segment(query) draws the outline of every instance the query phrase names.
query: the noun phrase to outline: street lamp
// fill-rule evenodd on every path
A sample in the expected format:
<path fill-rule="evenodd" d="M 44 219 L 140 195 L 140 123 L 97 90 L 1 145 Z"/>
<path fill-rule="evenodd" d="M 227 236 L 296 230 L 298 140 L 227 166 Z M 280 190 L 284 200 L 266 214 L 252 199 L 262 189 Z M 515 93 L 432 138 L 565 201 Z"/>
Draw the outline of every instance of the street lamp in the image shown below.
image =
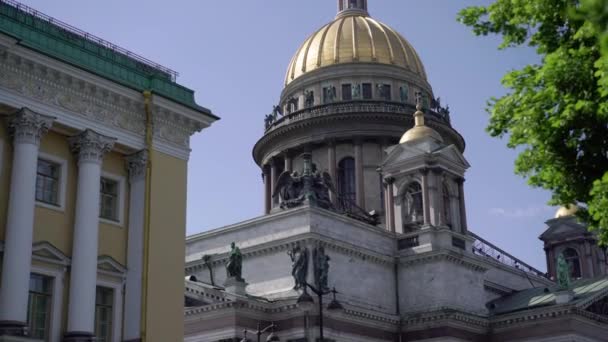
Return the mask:
<path fill-rule="evenodd" d="M 258 323 L 257 331 L 256 332 L 257 338 L 257 342 L 261 342 L 261 335 L 269 331 L 270 329 L 271 333 L 267 336 L 266 342 L 280 342 L 280 340 L 278 336 L 274 333 L 274 329 L 278 327 L 273 323 L 272 323 L 268 326 L 262 329 L 260 323 Z M 240 341 L 243 342 L 248 342 L 247 336 L 248 332 L 247 330 L 244 330 L 244 338 Z"/>
<path fill-rule="evenodd" d="M 333 311 L 342 310 L 343 306 L 337 301 L 336 296 L 337 292 L 334 287 L 332 290 L 322 290 L 318 289 L 310 284 L 305 282 L 304 292 L 300 296 L 297 301 L 297 305 L 306 312 L 311 311 L 314 307 L 314 301 L 312 297 L 308 294 L 306 289 L 309 288 L 312 292 L 316 294 L 318 298 L 319 316 L 319 321 L 320 341 L 324 342 L 323 323 L 323 296 L 329 294 L 333 294 L 333 299 L 327 307 L 328 310 Z"/>

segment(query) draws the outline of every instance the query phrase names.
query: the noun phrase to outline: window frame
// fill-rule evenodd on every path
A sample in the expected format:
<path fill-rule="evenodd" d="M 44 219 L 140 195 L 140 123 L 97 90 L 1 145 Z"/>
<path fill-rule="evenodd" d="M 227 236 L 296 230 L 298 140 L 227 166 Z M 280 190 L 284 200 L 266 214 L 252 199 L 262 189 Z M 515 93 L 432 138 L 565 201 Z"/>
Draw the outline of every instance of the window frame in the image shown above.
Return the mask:
<path fill-rule="evenodd" d="M 362 82 L 361 85 L 361 99 L 364 100 L 373 100 L 374 98 L 374 90 L 373 83 L 371 82 Z M 365 87 L 368 86 L 369 86 L 369 97 L 366 97 L 365 94 Z"/>
<path fill-rule="evenodd" d="M 102 171 L 100 181 L 100 185 L 101 183 L 101 178 L 104 178 L 113 181 L 117 183 L 117 191 L 116 216 L 116 220 L 101 217 L 101 185 L 99 190 L 99 222 L 107 224 L 122 227 L 124 227 L 125 196 L 126 190 L 125 181 L 125 177 L 120 175 L 113 174 L 108 172 Z"/>
<path fill-rule="evenodd" d="M 62 337 L 61 325 L 62 321 L 63 290 L 64 283 L 64 275 L 63 269 L 48 268 L 32 265 L 30 272 L 36 274 L 48 277 L 52 279 L 51 303 L 48 340 L 54 342 L 61 341 Z M 29 309 L 28 314 L 29 316 Z"/>
<path fill-rule="evenodd" d="M 341 86 L 341 100 L 344 101 L 352 101 L 353 99 L 352 93 L 353 89 L 353 84 L 351 83 L 342 83 Z M 345 89 L 347 86 L 348 90 L 345 94 Z M 344 95 L 347 94 L 347 96 Z"/>
<path fill-rule="evenodd" d="M 573 281 L 574 280 L 575 280 L 583 278 L 583 266 L 581 258 L 581 254 L 578 249 L 572 246 L 568 246 L 563 249 L 559 254 L 563 254 L 564 258 L 568 265 L 570 265 L 570 260 L 575 260 L 578 265 L 577 270 L 578 268 L 578 277 L 574 277 L 573 272 L 574 274 L 574 269 L 570 269 L 569 271 L 569 275 Z M 566 256 L 566 252 L 570 250 L 575 253 L 575 257 L 570 257 Z M 572 262 L 572 266 L 574 267 L 574 262 Z"/>
<path fill-rule="evenodd" d="M 98 287 L 103 287 L 108 288 L 113 290 L 113 304 L 112 323 L 113 321 L 112 330 L 112 342 L 118 342 L 122 341 L 121 337 L 123 323 L 122 316 L 123 294 L 124 296 L 123 290 L 122 281 L 113 282 L 109 280 L 101 274 L 99 268 L 97 274 L 98 279 L 96 285 Z M 95 321 L 95 325 L 97 324 Z"/>
<path fill-rule="evenodd" d="M 43 160 L 52 163 L 57 164 L 59 168 L 57 191 L 58 200 L 56 205 L 50 203 L 39 201 L 35 199 L 36 206 L 57 211 L 63 212 L 65 211 L 66 193 L 68 165 L 67 160 L 54 155 L 42 152 L 38 152 L 37 165 L 38 167 L 38 161 Z M 37 183 L 38 173 L 36 173 L 36 181 Z"/>

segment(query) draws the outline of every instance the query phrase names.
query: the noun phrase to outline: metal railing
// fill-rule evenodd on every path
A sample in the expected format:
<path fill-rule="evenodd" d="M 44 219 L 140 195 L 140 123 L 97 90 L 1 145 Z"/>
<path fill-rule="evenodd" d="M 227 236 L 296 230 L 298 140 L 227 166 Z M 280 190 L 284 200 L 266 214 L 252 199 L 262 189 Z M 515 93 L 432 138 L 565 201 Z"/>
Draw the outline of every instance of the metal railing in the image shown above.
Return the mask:
<path fill-rule="evenodd" d="M 533 275 L 541 277 L 548 278 L 547 274 L 535 268 L 515 257 L 472 232 L 468 232 L 469 235 L 477 240 L 473 243 L 472 252 L 477 255 L 490 258 L 503 264 Z"/>
<path fill-rule="evenodd" d="M 117 53 L 125 56 L 150 68 L 163 73 L 170 77 L 174 83 L 179 74 L 175 71 L 125 49 L 105 40 L 77 28 L 40 12 L 30 7 L 13 0 L 0 0 L 0 4 L 5 4 L 27 15 L 31 15 L 35 18 L 48 22 L 48 23 L 60 28 L 69 34 L 86 40 Z M 36 26 L 34 22 L 29 22 L 25 19 L 16 16 L 11 19 L 17 20 L 23 24 L 33 27 L 39 30 L 40 26 Z"/>
<path fill-rule="evenodd" d="M 290 123 L 312 118 L 335 114 L 347 113 L 351 114 L 360 113 L 393 113 L 411 115 L 416 111 L 414 105 L 404 103 L 376 100 L 351 100 L 353 101 L 336 102 L 324 104 L 302 109 L 286 114 L 283 116 L 273 118 L 268 124 L 266 128 L 266 133 L 272 130 Z M 451 125 L 449 114 L 442 114 L 426 108 L 425 113 L 425 118 Z"/>

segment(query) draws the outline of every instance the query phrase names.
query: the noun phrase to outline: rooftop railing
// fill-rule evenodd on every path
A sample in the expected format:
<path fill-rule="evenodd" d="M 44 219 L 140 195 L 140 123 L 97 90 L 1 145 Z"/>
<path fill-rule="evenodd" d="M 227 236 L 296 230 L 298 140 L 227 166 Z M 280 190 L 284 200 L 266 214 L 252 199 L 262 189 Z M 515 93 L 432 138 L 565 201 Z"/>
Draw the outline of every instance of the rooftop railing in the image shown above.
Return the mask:
<path fill-rule="evenodd" d="M 277 114 L 269 114 L 266 118 L 266 132 L 269 132 L 279 127 L 295 122 L 303 120 L 327 115 L 345 113 L 397 113 L 412 116 L 416 109 L 414 105 L 405 103 L 377 100 L 353 100 L 341 102 L 339 101 L 305 108 L 280 116 Z M 444 123 L 451 126 L 451 123 L 449 114 L 442 114 L 426 108 L 425 113 L 426 118 Z"/>
<path fill-rule="evenodd" d="M 476 239 L 473 245 L 473 253 L 477 255 L 490 258 L 505 265 L 515 268 L 522 271 L 539 277 L 548 278 L 546 273 L 539 270 L 515 257 L 472 232 L 468 234 Z"/>
<path fill-rule="evenodd" d="M 22 24 L 27 25 L 38 30 L 47 30 L 49 34 L 57 33 L 52 30 L 51 26 L 57 27 L 64 31 L 64 37 L 73 41 L 78 38 L 80 38 L 133 60 L 142 64 L 137 67 L 143 72 L 148 72 L 155 71 L 160 72 L 171 78 L 174 83 L 178 75 L 176 71 L 170 69 L 105 40 L 77 28 L 40 12 L 30 7 L 13 0 L 0 0 L 0 4 L 6 4 L 16 9 L 18 11 L 3 11 L 2 14 L 8 16 Z M 51 24 L 45 26 L 41 25 L 37 25 L 36 21 L 28 18 L 27 15 Z"/>

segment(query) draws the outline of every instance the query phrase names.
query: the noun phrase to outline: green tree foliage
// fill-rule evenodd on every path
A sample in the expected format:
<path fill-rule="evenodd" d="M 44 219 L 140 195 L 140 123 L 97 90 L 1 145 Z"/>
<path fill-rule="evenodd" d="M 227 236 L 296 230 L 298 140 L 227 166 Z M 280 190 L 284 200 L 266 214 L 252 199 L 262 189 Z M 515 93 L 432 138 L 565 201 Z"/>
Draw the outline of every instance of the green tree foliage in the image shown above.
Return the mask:
<path fill-rule="evenodd" d="M 572 203 L 585 204 L 579 214 L 599 233 L 603 242 L 608 244 L 608 9 L 608 0 L 496 0 L 490 5 L 464 8 L 459 14 L 459 21 L 470 27 L 476 35 L 502 35 L 501 49 L 526 45 L 536 49 L 541 62 L 507 73 L 502 82 L 508 90 L 507 95 L 489 100 L 487 111 L 491 114 L 487 130 L 492 137 L 508 137 L 508 147 L 522 149 L 515 162 L 515 172 L 527 178 L 530 185 L 552 191 L 552 205 L 565 205 Z"/>

